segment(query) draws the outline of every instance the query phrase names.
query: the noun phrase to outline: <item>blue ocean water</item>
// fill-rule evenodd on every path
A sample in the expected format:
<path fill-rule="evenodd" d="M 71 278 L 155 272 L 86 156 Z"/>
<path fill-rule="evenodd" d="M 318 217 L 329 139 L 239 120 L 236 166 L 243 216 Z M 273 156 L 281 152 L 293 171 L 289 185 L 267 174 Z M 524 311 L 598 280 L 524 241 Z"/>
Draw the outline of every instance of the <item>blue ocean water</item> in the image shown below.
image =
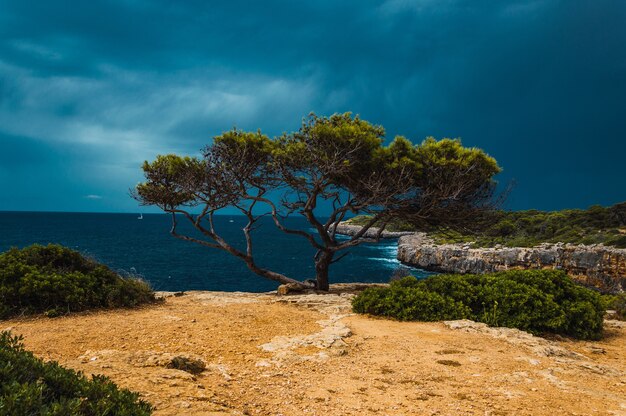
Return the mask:
<path fill-rule="evenodd" d="M 179 240 L 169 235 L 170 216 L 163 214 L 144 214 L 140 221 L 137 214 L 63 213 L 33 212 L 0 212 L 0 252 L 13 247 L 22 247 L 35 243 L 43 244 L 57 243 L 79 251 L 122 273 L 138 274 L 151 283 L 155 290 L 178 291 L 191 290 L 242 291 L 257 292 L 274 290 L 278 284 L 259 277 L 248 270 L 242 261 L 222 251 Z M 287 235 L 276 229 L 269 218 L 264 218 L 255 232 L 254 251 L 256 260 L 260 265 L 298 279 L 314 278 L 313 258 L 315 252 L 306 240 L 297 236 Z M 396 259 L 397 240 L 384 240 L 379 243 L 363 245 L 353 248 L 345 258 L 331 266 L 331 282 L 387 282 L 396 268 L 403 267 Z M 243 216 L 217 216 L 216 229 L 232 244 L 243 248 L 244 240 L 241 229 L 247 221 Z M 299 218 L 290 218 L 288 224 L 292 228 L 309 229 L 306 220 Z M 426 276 L 428 272 L 412 269 L 414 276 Z M 194 231 L 181 220 L 181 230 Z"/>

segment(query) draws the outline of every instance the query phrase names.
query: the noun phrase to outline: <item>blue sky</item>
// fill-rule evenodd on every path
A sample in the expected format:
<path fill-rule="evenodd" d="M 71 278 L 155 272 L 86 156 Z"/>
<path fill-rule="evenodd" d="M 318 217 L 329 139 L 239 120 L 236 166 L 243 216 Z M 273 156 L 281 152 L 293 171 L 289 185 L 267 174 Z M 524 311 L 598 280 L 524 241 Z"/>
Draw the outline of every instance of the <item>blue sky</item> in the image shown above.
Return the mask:
<path fill-rule="evenodd" d="M 481 147 L 495 157 L 504 169 L 498 180 L 517 182 L 507 204 L 511 209 L 555 209 L 617 203 L 626 199 L 626 0 L 496 0 L 278 1 L 251 2 L 233 1 L 16 1 L 0 0 L 0 210 L 112 211 L 137 212 L 137 203 L 128 197 L 128 189 L 141 180 L 140 163 L 164 152 L 194 154 L 214 136 L 234 126 L 276 134 L 297 129 L 302 117 L 312 111 L 321 114 L 350 111 L 386 128 L 389 137 L 403 134 L 417 143 L 427 136 L 462 138 L 465 145 Z"/>

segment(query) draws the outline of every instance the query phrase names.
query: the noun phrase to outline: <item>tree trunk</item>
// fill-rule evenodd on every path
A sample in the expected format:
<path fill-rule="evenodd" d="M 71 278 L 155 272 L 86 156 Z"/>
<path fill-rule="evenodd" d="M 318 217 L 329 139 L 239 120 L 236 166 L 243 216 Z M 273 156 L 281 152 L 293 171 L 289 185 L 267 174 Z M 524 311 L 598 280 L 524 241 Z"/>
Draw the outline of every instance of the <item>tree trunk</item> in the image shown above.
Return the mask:
<path fill-rule="evenodd" d="M 316 289 L 322 291 L 329 291 L 329 281 L 328 277 L 329 267 L 332 262 L 333 257 L 334 253 L 330 251 L 321 251 L 315 262 L 316 278 Z"/>

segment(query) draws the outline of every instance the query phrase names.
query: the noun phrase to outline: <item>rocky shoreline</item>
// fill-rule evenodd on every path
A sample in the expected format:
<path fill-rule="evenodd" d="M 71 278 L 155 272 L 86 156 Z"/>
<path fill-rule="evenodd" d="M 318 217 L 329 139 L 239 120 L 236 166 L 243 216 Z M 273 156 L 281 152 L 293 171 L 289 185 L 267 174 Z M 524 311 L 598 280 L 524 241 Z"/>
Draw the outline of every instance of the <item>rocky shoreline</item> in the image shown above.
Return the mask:
<path fill-rule="evenodd" d="M 603 292 L 613 293 L 626 291 L 626 250 L 601 245 L 549 244 L 548 243 L 533 247 L 507 247 L 473 248 L 468 244 L 437 244 L 424 233 L 383 231 L 380 238 L 398 238 L 398 260 L 405 264 L 429 271 L 449 273 L 487 273 L 515 269 L 560 269 L 584 285 L 597 288 Z M 341 223 L 337 229 L 338 233 L 351 236 L 355 235 L 361 228 L 360 226 Z M 365 237 L 374 238 L 379 229 L 372 228 L 366 232 Z"/>
<path fill-rule="evenodd" d="M 362 227 L 357 225 L 353 225 L 344 223 L 340 223 L 337 227 L 337 233 L 342 235 L 353 236 L 360 231 Z M 388 239 L 393 238 L 398 238 L 403 236 L 412 235 L 415 233 L 411 232 L 397 232 L 384 230 L 381 234 L 380 238 Z M 373 227 L 369 228 L 364 235 L 365 238 L 375 238 L 379 231 L 379 228 Z"/>
<path fill-rule="evenodd" d="M 596 287 L 604 292 L 623 292 L 626 288 L 626 249 L 619 249 L 601 245 L 545 244 L 533 247 L 513 247 L 471 248 L 469 244 L 450 244 L 438 245 L 422 232 L 399 237 L 397 259 L 403 263 L 429 271 L 456 273 L 486 273 L 514 269 L 546 269 L 550 268 L 563 270 L 574 279 L 588 286 Z"/>

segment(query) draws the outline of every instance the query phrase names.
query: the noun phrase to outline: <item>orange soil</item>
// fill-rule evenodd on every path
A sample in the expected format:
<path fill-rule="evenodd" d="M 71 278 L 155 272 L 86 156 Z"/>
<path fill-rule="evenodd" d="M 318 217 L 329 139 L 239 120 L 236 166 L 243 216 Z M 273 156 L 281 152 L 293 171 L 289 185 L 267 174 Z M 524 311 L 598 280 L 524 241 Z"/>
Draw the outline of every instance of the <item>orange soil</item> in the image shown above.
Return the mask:
<path fill-rule="evenodd" d="M 541 348 L 491 333 L 454 330 L 442 323 L 401 323 L 349 314 L 349 298 L 332 295 L 286 296 L 191 292 L 181 297 L 168 297 L 163 304 L 136 310 L 98 312 L 54 319 L 40 318 L 5 321 L 2 325 L 23 336 L 26 347 L 45 359 L 51 359 L 89 374 L 105 374 L 121 386 L 137 391 L 156 407 L 155 415 L 261 414 L 266 415 L 468 415 L 626 415 L 626 326 L 613 322 L 602 342 L 540 341 Z M 152 358 L 165 353 L 199 356 L 207 363 L 207 369 L 198 375 L 154 365 Z"/>

